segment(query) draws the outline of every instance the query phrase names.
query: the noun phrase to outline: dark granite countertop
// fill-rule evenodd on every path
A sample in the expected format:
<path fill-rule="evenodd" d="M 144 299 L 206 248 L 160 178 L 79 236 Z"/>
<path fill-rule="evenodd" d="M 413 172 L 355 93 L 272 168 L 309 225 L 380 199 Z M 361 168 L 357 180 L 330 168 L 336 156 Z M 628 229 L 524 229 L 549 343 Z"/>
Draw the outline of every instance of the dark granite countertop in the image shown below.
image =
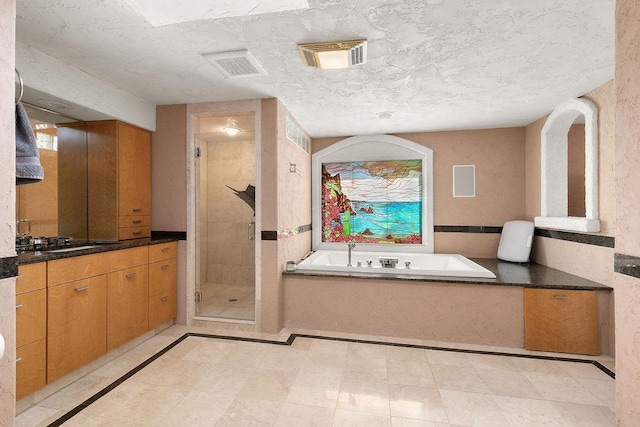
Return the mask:
<path fill-rule="evenodd" d="M 514 263 L 493 259 L 485 259 L 469 258 L 473 261 L 491 271 L 496 275 L 496 279 L 429 276 L 419 276 L 359 273 L 301 270 L 297 270 L 293 272 L 283 272 L 287 276 L 306 276 L 364 278 L 368 279 L 397 280 L 429 282 L 475 284 L 506 286 L 521 286 L 527 288 L 539 288 L 577 290 L 601 290 L 612 291 L 611 287 L 559 270 L 534 263 Z"/>
<path fill-rule="evenodd" d="M 46 249 L 41 251 L 18 251 L 18 265 L 22 265 L 73 257 L 130 248 L 176 241 L 180 240 L 180 238 L 170 234 L 154 235 L 150 238 L 135 239 L 115 242 L 105 242 L 86 240 L 74 240 L 69 248 L 87 246 L 91 246 L 90 248 L 74 250 L 63 252 L 52 252 Z M 68 249 L 65 247 L 57 247 L 52 250 L 61 249 Z"/>

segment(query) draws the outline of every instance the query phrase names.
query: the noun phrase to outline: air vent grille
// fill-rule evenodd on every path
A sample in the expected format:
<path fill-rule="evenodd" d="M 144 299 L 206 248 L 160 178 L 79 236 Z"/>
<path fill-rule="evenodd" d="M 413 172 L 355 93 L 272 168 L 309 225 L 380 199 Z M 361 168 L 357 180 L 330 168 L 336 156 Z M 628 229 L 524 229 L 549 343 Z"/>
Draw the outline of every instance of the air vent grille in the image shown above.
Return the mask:
<path fill-rule="evenodd" d="M 247 49 L 238 51 L 233 51 L 203 54 L 202 56 L 219 70 L 227 78 L 247 77 L 261 75 L 267 75 L 266 71 Z"/>
<path fill-rule="evenodd" d="M 366 63 L 367 57 L 367 40 L 350 40 L 352 41 L 328 42 L 310 43 L 298 45 L 298 49 L 305 65 L 320 68 L 324 68 L 318 54 L 333 52 L 343 52 L 347 53 L 348 59 L 348 66 L 353 66 Z"/>

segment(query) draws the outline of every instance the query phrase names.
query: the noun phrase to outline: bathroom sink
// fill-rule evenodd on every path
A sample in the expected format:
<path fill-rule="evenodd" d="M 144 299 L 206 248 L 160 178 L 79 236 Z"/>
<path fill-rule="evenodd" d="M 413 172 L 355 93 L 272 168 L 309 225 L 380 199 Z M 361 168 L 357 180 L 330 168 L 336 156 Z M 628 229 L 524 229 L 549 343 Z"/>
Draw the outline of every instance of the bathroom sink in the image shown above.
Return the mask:
<path fill-rule="evenodd" d="M 51 250 L 50 250 L 46 252 L 53 253 L 57 253 L 70 252 L 72 251 L 83 250 L 98 247 L 98 245 L 88 245 L 86 246 L 82 246 L 67 248 Z"/>

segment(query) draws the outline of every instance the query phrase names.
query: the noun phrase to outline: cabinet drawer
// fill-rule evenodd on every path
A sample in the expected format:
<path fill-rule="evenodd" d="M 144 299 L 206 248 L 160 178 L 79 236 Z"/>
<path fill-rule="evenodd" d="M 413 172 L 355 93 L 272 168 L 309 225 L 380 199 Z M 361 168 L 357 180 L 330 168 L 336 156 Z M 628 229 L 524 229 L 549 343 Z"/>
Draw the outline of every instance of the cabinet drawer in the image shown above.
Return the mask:
<path fill-rule="evenodd" d="M 540 289 L 525 289 L 524 295 L 525 301 L 525 348 L 532 350 L 587 354 L 593 355 L 598 354 L 595 291 Z"/>
<path fill-rule="evenodd" d="M 44 288 L 46 287 L 47 272 L 46 267 L 46 263 L 42 262 L 43 263 L 29 264 L 19 266 L 19 276 L 16 281 L 16 294 L 18 294 Z"/>
<path fill-rule="evenodd" d="M 36 291 L 20 294 L 16 296 L 16 346 L 19 347 L 46 337 L 46 313 L 47 293 L 46 289 L 41 289 Z"/>
<path fill-rule="evenodd" d="M 135 239 L 139 238 L 150 237 L 150 226 L 140 226 L 138 227 L 122 227 L 118 229 L 118 239 L 121 240 Z"/>
<path fill-rule="evenodd" d="M 150 215 L 121 215 L 119 218 L 119 228 L 130 227 L 135 227 L 150 226 Z"/>
<path fill-rule="evenodd" d="M 148 331 L 148 265 L 133 268 L 111 273 L 108 276 L 107 305 L 107 351 L 111 350 Z"/>
<path fill-rule="evenodd" d="M 159 293 L 164 292 L 176 287 L 177 279 L 176 267 L 177 263 L 175 258 L 169 259 L 150 264 L 149 265 L 149 297 Z"/>
<path fill-rule="evenodd" d="M 176 316 L 176 288 L 174 288 L 169 291 L 158 294 L 149 298 L 149 329 L 152 329 L 172 319 Z"/>
<path fill-rule="evenodd" d="M 169 242 L 167 243 L 151 245 L 149 247 L 149 262 L 152 263 L 171 258 L 176 258 L 177 254 L 177 242 Z"/>
<path fill-rule="evenodd" d="M 48 288 L 47 347 L 47 381 L 52 382 L 72 371 L 81 367 L 106 353 L 106 337 L 107 275 L 99 276 Z"/>
<path fill-rule="evenodd" d="M 16 401 L 45 386 L 46 382 L 46 340 L 43 338 L 32 343 L 16 348 Z"/>

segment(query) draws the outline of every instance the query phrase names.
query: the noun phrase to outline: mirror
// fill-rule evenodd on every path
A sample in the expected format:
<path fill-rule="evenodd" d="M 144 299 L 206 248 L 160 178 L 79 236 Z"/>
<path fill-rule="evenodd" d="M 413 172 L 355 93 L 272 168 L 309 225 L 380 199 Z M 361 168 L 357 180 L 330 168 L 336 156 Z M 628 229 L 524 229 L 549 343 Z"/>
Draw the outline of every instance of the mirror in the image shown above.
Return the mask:
<path fill-rule="evenodd" d="M 49 237 L 59 236 L 80 239 L 87 239 L 87 137 L 86 124 L 72 117 L 23 102 L 31 123 L 38 144 L 41 163 L 44 169 L 44 180 L 38 183 L 16 186 L 16 208 L 17 234 L 22 235 Z"/>
<path fill-rule="evenodd" d="M 568 216 L 573 217 L 583 217 L 586 215 L 585 198 L 585 117 L 581 113 L 575 120 L 569 129 L 568 134 Z"/>

